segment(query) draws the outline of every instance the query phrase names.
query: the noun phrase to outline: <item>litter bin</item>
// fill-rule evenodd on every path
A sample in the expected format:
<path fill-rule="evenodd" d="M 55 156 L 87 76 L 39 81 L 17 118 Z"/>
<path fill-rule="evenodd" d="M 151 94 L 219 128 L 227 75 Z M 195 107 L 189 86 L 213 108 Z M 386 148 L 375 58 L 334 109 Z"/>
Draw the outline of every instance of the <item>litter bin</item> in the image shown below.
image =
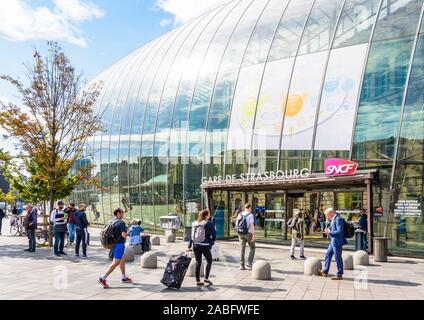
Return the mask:
<path fill-rule="evenodd" d="M 191 234 L 192 228 L 190 227 L 185 227 L 184 230 L 184 241 L 189 241 L 191 238 Z"/>
<path fill-rule="evenodd" d="M 388 238 L 384 237 L 375 237 L 374 240 L 374 261 L 377 262 L 387 262 L 388 248 Z"/>
<path fill-rule="evenodd" d="M 364 245 L 364 241 L 365 233 L 364 231 L 360 229 L 356 229 L 355 232 L 355 251 L 364 250 L 365 250 Z"/>

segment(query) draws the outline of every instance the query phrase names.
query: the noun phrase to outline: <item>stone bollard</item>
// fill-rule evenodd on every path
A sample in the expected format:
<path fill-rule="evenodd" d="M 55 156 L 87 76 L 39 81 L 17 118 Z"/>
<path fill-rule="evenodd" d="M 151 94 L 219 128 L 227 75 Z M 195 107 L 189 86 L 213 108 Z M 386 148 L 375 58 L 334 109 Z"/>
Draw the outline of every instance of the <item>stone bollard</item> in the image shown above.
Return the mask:
<path fill-rule="evenodd" d="M 151 240 L 151 245 L 159 246 L 160 244 L 160 237 L 156 235 L 157 236 L 152 236 L 150 240 Z"/>
<path fill-rule="evenodd" d="M 353 262 L 354 266 L 360 265 L 364 266 L 368 266 L 369 264 L 369 255 L 366 251 L 360 250 L 358 251 L 356 251 L 353 255 Z"/>
<path fill-rule="evenodd" d="M 196 260 L 193 257 L 192 259 L 189 266 L 187 271 L 186 276 L 191 277 L 195 277 Z M 202 262 L 200 270 L 200 277 L 204 277 L 204 267 L 203 262 Z"/>
<path fill-rule="evenodd" d="M 170 233 L 165 236 L 166 242 L 167 243 L 174 243 L 176 238 L 176 236 L 174 234 Z"/>
<path fill-rule="evenodd" d="M 352 254 L 348 253 L 344 253 L 342 254 L 343 266 L 345 270 L 352 270 L 354 269 L 353 258 Z"/>
<path fill-rule="evenodd" d="M 141 255 L 143 253 L 141 244 L 136 244 L 138 245 L 131 245 L 132 249 L 133 249 L 135 254 L 137 255 Z"/>
<path fill-rule="evenodd" d="M 265 261 L 261 260 L 254 262 L 252 269 L 252 278 L 256 280 L 270 280 L 271 278 L 271 267 L 269 263 Z"/>
<path fill-rule="evenodd" d="M 140 259 L 140 264 L 141 268 L 152 269 L 156 269 L 157 267 L 157 255 L 153 252 L 147 252 L 143 254 Z"/>
<path fill-rule="evenodd" d="M 134 260 L 135 252 L 132 246 L 126 246 L 125 249 L 124 254 L 124 258 L 126 262 L 133 262 Z"/>
<path fill-rule="evenodd" d="M 318 258 L 314 257 L 309 257 L 311 258 L 307 258 L 304 263 L 304 274 L 307 275 L 319 275 L 322 269 L 322 264 L 320 260 Z"/>

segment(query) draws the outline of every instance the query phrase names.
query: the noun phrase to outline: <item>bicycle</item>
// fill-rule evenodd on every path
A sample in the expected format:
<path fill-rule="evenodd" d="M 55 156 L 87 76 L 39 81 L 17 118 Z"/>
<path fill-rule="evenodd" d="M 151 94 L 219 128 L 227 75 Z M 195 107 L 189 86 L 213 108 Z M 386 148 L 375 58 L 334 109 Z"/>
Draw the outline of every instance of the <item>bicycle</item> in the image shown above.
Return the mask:
<path fill-rule="evenodd" d="M 13 216 L 12 215 L 10 222 L 10 234 L 13 236 L 25 236 L 27 235 L 26 230 L 23 224 L 22 219 L 21 217 Z"/>
<path fill-rule="evenodd" d="M 35 232 L 35 236 L 37 245 L 42 246 L 43 246 L 48 242 L 49 236 L 49 231 L 45 229 L 41 228 L 38 228 Z M 65 236 L 64 247 L 68 247 L 70 242 L 69 239 L 69 232 L 66 232 Z"/>

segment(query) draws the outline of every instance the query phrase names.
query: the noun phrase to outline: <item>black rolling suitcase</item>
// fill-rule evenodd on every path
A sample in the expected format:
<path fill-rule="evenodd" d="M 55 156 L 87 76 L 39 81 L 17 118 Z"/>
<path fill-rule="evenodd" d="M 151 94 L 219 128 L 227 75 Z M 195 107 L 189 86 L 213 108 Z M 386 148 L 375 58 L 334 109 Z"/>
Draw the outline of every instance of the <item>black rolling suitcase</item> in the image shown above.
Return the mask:
<path fill-rule="evenodd" d="M 186 273 L 190 264 L 192 258 L 188 256 L 184 253 L 172 256 L 171 257 L 165 269 L 163 277 L 161 283 L 170 288 L 180 289 Z"/>
<path fill-rule="evenodd" d="M 142 252 L 147 252 L 151 250 L 151 248 L 150 235 L 141 235 L 141 240 L 142 240 L 141 244 L 142 248 Z"/>

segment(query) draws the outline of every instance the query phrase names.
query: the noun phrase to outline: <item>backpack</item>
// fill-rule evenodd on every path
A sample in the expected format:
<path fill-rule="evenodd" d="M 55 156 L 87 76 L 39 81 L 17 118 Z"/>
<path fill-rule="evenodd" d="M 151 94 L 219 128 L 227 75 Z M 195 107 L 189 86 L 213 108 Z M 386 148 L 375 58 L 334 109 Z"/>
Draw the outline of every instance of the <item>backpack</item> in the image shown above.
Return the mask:
<path fill-rule="evenodd" d="M 207 222 L 205 222 L 199 223 L 197 222 L 193 225 L 192 230 L 192 239 L 194 244 L 197 244 L 202 243 L 205 241 L 206 237 L 206 226 Z"/>
<path fill-rule="evenodd" d="M 354 237 L 355 231 L 355 230 L 354 226 L 352 222 L 349 222 L 344 220 L 344 237 L 348 239 Z"/>
<path fill-rule="evenodd" d="M 117 221 L 111 221 L 105 226 L 103 228 L 100 234 L 100 241 L 104 249 L 112 249 L 114 245 L 115 245 L 117 240 L 115 237 L 114 231 L 114 227 Z"/>
<path fill-rule="evenodd" d="M 237 234 L 242 235 L 248 234 L 249 228 L 248 224 L 247 223 L 247 218 L 250 214 L 250 213 L 246 215 L 241 214 L 242 216 L 242 217 L 238 222 L 236 226 L 236 230 Z"/>
<path fill-rule="evenodd" d="M 292 225 L 294 218 L 293 217 L 289 219 L 287 223 L 287 227 L 291 229 L 293 226 Z"/>

